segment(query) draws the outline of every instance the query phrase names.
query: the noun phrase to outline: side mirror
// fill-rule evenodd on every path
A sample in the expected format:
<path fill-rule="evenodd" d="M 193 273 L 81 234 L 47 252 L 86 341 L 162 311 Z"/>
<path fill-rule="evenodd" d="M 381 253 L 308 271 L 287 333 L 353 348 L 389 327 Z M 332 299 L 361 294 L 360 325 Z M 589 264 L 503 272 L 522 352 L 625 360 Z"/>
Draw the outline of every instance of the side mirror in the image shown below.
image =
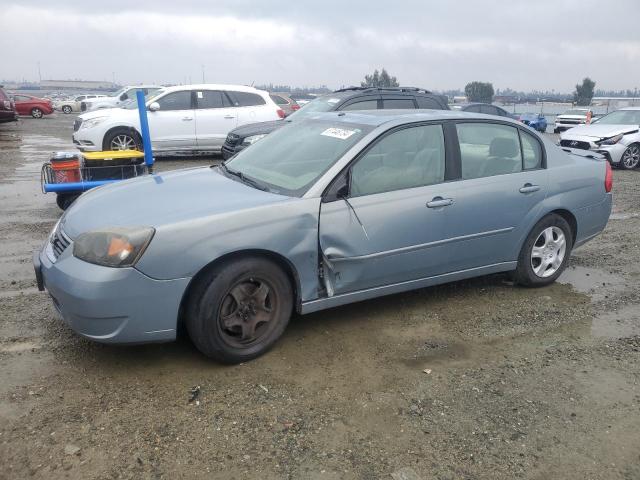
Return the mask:
<path fill-rule="evenodd" d="M 149 105 L 148 110 L 154 112 L 160 110 L 160 106 L 158 102 L 153 102 Z"/>
<path fill-rule="evenodd" d="M 323 203 L 327 203 L 342 199 L 348 197 L 349 193 L 349 184 L 348 177 L 349 179 L 348 171 L 340 175 L 330 186 L 323 196 L 322 201 Z"/>
<path fill-rule="evenodd" d="M 124 101 L 128 99 L 128 95 L 125 93 L 124 93 L 118 98 L 122 101 Z"/>

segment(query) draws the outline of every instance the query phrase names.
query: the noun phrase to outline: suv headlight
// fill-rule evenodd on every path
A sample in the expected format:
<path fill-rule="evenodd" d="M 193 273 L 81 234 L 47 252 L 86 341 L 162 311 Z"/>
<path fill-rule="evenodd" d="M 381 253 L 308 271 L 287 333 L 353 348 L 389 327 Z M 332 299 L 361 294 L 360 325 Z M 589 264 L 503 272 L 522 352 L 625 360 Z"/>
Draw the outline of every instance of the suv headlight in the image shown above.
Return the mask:
<path fill-rule="evenodd" d="M 81 129 L 93 128 L 94 127 L 105 121 L 108 117 L 106 116 L 100 116 L 102 117 L 97 117 L 85 120 L 83 122 L 80 128 Z"/>
<path fill-rule="evenodd" d="M 623 138 L 624 134 L 618 134 L 618 135 L 608 138 L 604 139 L 599 142 L 599 145 L 613 145 L 617 143 Z"/>
<path fill-rule="evenodd" d="M 81 234 L 74 242 L 73 255 L 77 258 L 90 263 L 111 267 L 129 267 L 134 265 L 143 254 L 156 231 L 150 227 L 114 227 L 109 229 L 91 231 Z"/>
<path fill-rule="evenodd" d="M 259 135 L 255 135 L 247 137 L 242 141 L 243 145 L 250 145 L 258 141 L 266 136 L 266 134 L 257 134 Z"/>

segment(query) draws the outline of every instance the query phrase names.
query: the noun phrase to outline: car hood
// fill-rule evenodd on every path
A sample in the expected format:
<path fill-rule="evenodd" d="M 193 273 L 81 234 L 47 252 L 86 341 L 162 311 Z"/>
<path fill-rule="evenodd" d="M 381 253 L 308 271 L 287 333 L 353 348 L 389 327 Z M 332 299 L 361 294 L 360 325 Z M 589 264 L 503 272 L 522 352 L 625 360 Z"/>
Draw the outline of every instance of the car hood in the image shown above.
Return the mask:
<path fill-rule="evenodd" d="M 567 115 L 561 114 L 556 117 L 557 120 L 563 120 L 561 119 L 568 120 L 584 120 L 586 119 L 586 115 Z"/>
<path fill-rule="evenodd" d="M 602 138 L 607 138 L 623 133 L 631 133 L 638 130 L 638 125 L 610 125 L 591 124 L 587 125 L 582 125 L 572 128 L 560 137 L 569 136 L 573 137 L 580 136 Z"/>
<path fill-rule="evenodd" d="M 261 122 L 244 125 L 233 130 L 230 133 L 237 135 L 241 138 L 245 138 L 249 136 L 269 133 L 289 123 L 284 120 L 275 120 L 273 121 Z"/>
<path fill-rule="evenodd" d="M 118 108 L 104 108 L 90 111 L 79 115 L 79 118 L 85 121 L 93 118 L 109 116 L 110 117 L 120 116 L 121 117 L 126 117 L 130 116 L 133 117 L 138 118 L 138 110 L 130 110 Z"/>
<path fill-rule="evenodd" d="M 114 226 L 150 226 L 157 229 L 163 226 L 196 219 L 201 219 L 254 207 L 292 200 L 292 198 L 256 189 L 227 177 L 214 167 L 198 167 L 198 168 L 178 170 L 166 173 L 144 176 L 100 187 L 83 194 L 65 213 L 61 222 L 64 232 L 72 239 L 85 232 L 96 229 Z"/>

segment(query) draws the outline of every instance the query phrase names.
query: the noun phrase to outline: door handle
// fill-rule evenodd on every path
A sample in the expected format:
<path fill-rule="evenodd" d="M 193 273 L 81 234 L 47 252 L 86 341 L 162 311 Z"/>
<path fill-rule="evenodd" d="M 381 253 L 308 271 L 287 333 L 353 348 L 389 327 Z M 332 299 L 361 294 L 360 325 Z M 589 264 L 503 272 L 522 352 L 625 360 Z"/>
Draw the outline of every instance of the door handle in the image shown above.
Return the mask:
<path fill-rule="evenodd" d="M 455 201 L 451 198 L 444 198 L 437 196 L 439 197 L 435 197 L 429 202 L 425 205 L 429 208 L 435 208 L 448 206 L 453 204 L 454 202 Z"/>
<path fill-rule="evenodd" d="M 235 119 L 235 116 L 227 115 L 223 117 L 226 119 Z"/>
<path fill-rule="evenodd" d="M 534 185 L 530 183 L 526 183 L 524 186 L 519 189 L 520 193 L 526 194 L 527 193 L 532 193 L 540 190 L 541 187 L 538 185 Z"/>
<path fill-rule="evenodd" d="M 182 121 L 191 121 L 194 119 L 191 117 L 184 117 L 183 116 Z"/>

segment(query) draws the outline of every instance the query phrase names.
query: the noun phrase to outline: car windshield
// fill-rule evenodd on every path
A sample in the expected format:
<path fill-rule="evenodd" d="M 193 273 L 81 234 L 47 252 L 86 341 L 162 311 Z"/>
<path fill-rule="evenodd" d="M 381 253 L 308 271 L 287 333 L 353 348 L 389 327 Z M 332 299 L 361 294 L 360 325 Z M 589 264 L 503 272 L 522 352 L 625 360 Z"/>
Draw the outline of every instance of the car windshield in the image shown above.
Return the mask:
<path fill-rule="evenodd" d="M 166 92 L 163 88 L 159 90 L 156 90 L 148 93 L 145 97 L 145 104 L 147 104 L 160 95 Z M 134 97 L 121 104 L 120 107 L 126 109 L 137 109 L 137 99 L 134 95 Z"/>
<path fill-rule="evenodd" d="M 565 112 L 561 115 L 572 115 L 585 116 L 587 115 L 587 111 L 583 110 L 569 110 Z"/>
<path fill-rule="evenodd" d="M 124 87 L 119 90 L 108 95 L 110 97 L 118 97 L 127 90 L 125 87 Z"/>
<path fill-rule="evenodd" d="M 327 95 L 327 96 L 320 97 L 313 100 L 303 106 L 297 111 L 287 117 L 287 121 L 296 120 L 306 117 L 309 113 L 325 112 L 334 110 L 336 105 L 343 99 L 336 96 Z"/>
<path fill-rule="evenodd" d="M 320 176 L 326 172 L 341 156 L 364 136 L 372 130 L 372 126 L 340 122 L 306 120 L 288 125 L 269 134 L 265 138 L 240 152 L 224 164 L 230 174 L 240 174 L 252 183 L 258 184 L 275 193 L 293 196 L 302 196 Z"/>
<path fill-rule="evenodd" d="M 640 110 L 618 110 L 602 117 L 598 119 L 598 124 L 611 125 L 631 125 L 640 126 Z"/>

